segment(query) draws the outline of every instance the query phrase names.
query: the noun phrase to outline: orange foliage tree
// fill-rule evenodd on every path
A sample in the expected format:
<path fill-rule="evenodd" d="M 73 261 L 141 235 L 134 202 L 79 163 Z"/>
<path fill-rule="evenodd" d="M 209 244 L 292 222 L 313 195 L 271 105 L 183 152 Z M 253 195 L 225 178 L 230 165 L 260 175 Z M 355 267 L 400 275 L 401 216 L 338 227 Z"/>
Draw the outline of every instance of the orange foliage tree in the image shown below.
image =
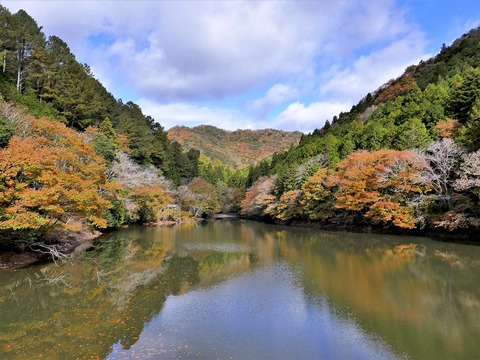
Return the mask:
<path fill-rule="evenodd" d="M 435 123 L 434 130 L 435 134 L 442 138 L 449 138 L 453 139 L 454 138 L 458 135 L 461 125 L 458 120 L 447 118 L 445 121 L 441 121 L 436 124 Z"/>
<path fill-rule="evenodd" d="M 415 79 L 409 75 L 405 75 L 407 76 L 402 76 L 395 80 L 392 80 L 381 88 L 376 99 L 376 103 L 383 103 L 389 100 L 394 100 L 399 96 L 404 94 L 408 92 L 416 83 Z"/>
<path fill-rule="evenodd" d="M 431 190 L 432 186 L 420 175 L 429 169 L 428 164 L 420 157 L 409 151 L 382 150 L 371 152 L 362 150 L 354 153 L 340 163 L 338 171 L 331 179 L 338 187 L 335 197 L 335 204 L 336 208 L 361 212 L 365 218 L 381 223 L 390 223 L 401 228 L 415 228 L 416 222 L 413 203 L 416 197 Z"/>
<path fill-rule="evenodd" d="M 29 125 L 24 137 L 14 136 L 11 140 L 8 147 L 0 150 L 0 229 L 9 231 L 22 230 L 33 230 L 37 236 L 42 235 L 55 224 L 67 224 L 72 217 L 80 217 L 97 227 L 105 227 L 106 223 L 101 211 L 111 206 L 110 202 L 104 198 L 108 192 L 109 184 L 105 175 L 105 164 L 103 159 L 95 154 L 90 144 L 86 142 L 84 136 L 68 128 L 62 124 L 46 120 L 29 119 Z"/>

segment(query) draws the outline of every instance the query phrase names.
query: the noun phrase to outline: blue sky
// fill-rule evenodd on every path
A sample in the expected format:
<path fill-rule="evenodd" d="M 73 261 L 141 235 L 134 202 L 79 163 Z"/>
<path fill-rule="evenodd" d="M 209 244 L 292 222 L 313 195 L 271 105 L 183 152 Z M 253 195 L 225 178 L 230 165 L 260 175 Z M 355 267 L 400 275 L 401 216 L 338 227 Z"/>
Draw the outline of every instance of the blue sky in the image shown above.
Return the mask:
<path fill-rule="evenodd" d="M 347 111 L 364 96 L 389 80 L 400 75 L 406 67 L 437 54 L 442 43 L 449 45 L 454 39 L 480 24 L 480 0 L 336 0 L 298 1 L 105 1 L 16 1 L 1 1 L 12 13 L 23 8 L 38 22 L 47 36 L 56 35 L 66 41 L 79 62 L 88 63 L 96 76 L 115 97 L 138 103 L 146 114 L 153 117 L 167 129 L 175 125 L 194 126 L 200 124 L 209 124 L 232 130 L 240 128 L 272 128 L 310 132 L 341 111 Z"/>

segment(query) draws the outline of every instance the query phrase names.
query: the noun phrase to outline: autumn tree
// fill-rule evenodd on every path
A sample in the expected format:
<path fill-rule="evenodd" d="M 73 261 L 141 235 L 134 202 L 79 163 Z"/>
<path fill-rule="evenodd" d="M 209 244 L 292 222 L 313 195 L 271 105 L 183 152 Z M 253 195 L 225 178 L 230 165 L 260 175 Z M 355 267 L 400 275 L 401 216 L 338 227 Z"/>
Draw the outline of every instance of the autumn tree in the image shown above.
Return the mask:
<path fill-rule="evenodd" d="M 475 152 L 464 155 L 458 173 L 458 178 L 454 181 L 453 186 L 456 191 L 460 192 L 457 196 L 457 203 L 462 202 L 456 208 L 444 214 L 438 223 L 438 225 L 448 228 L 450 230 L 454 230 L 460 227 L 480 227 L 480 149 Z"/>
<path fill-rule="evenodd" d="M 333 175 L 333 171 L 326 168 L 320 168 L 315 174 L 308 178 L 302 186 L 303 197 L 301 201 L 304 213 L 312 220 L 320 220 L 324 221 L 330 218 L 333 214 L 334 202 L 333 191 L 332 191 L 334 184 L 329 181 L 330 177 Z"/>
<path fill-rule="evenodd" d="M 272 194 L 275 186 L 275 178 L 269 177 L 261 177 L 253 183 L 253 185 L 246 190 L 245 197 L 241 203 L 241 214 L 253 217 L 258 217 L 274 213 L 277 204 L 275 196 Z"/>
<path fill-rule="evenodd" d="M 116 199 L 121 201 L 126 212 L 126 221 L 132 222 L 141 221 L 156 221 L 165 217 L 167 205 L 174 203 L 171 197 L 170 184 L 159 172 L 154 166 L 142 166 L 136 163 L 125 153 L 121 152 L 113 163 L 108 172 L 108 177 L 120 184 L 123 190 L 116 194 Z"/>
<path fill-rule="evenodd" d="M 220 210 L 219 194 L 218 193 L 215 186 L 211 184 L 199 177 L 192 180 L 188 185 L 180 187 L 178 193 L 179 200 L 183 210 L 188 211 L 195 217 L 209 217 Z"/>
<path fill-rule="evenodd" d="M 315 156 L 314 156 L 301 164 L 296 168 L 295 172 L 294 179 L 297 185 L 298 186 L 304 183 L 306 179 L 313 175 L 322 167 L 326 166 L 328 162 L 328 155 L 321 153 Z"/>
<path fill-rule="evenodd" d="M 134 201 L 137 207 L 136 210 L 136 218 L 142 222 L 154 222 L 159 220 L 168 219 L 167 205 L 168 205 L 174 202 L 170 195 L 167 186 L 161 182 L 156 182 L 152 184 L 142 184 L 132 189 L 129 195 Z"/>
<path fill-rule="evenodd" d="M 301 201 L 303 195 L 301 190 L 292 190 L 284 193 L 280 198 L 274 212 L 270 213 L 268 206 L 265 212 L 268 215 L 272 215 L 280 220 L 285 221 L 301 218 L 303 214 L 303 211 Z"/>
<path fill-rule="evenodd" d="M 40 237 L 56 224 L 67 225 L 72 218 L 77 217 L 83 218 L 96 227 L 106 227 L 106 221 L 102 214 L 103 209 L 110 207 L 110 202 L 105 198 L 108 192 L 109 184 L 104 173 L 105 163 L 93 150 L 90 144 L 85 141 L 85 137 L 67 128 L 62 124 L 46 120 L 30 119 L 30 135 L 25 137 L 14 136 L 7 147 L 0 150 L 0 229 L 12 231 L 30 230 Z"/>
<path fill-rule="evenodd" d="M 330 180 L 338 186 L 335 196 L 335 208 L 359 212 L 366 218 L 379 223 L 392 224 L 399 227 L 408 228 L 414 228 L 416 222 L 414 214 L 414 209 L 411 203 L 417 195 L 425 193 L 431 189 L 428 182 L 422 179 L 419 175 L 428 169 L 428 164 L 420 157 L 408 151 L 381 150 L 374 152 L 369 152 L 361 150 L 354 153 L 339 164 L 337 173 Z"/>
<path fill-rule="evenodd" d="M 448 118 L 443 121 L 437 122 L 434 127 L 434 132 L 438 137 L 443 138 L 448 138 L 452 139 L 456 137 L 458 134 L 460 126 L 461 126 L 458 120 Z"/>
<path fill-rule="evenodd" d="M 378 103 L 382 103 L 392 99 L 396 98 L 400 95 L 402 95 L 409 91 L 416 84 L 415 79 L 410 76 L 402 76 L 397 79 L 392 80 L 381 88 L 377 96 L 376 101 Z"/>
<path fill-rule="evenodd" d="M 424 150 L 417 153 L 426 160 L 430 166 L 427 170 L 421 174 L 423 180 L 433 185 L 435 192 L 435 196 L 440 206 L 445 207 L 448 211 L 452 206 L 453 183 L 457 175 L 461 159 L 466 150 L 455 143 L 452 139 L 445 138 L 432 143 Z"/>
<path fill-rule="evenodd" d="M 480 198 L 480 149 L 475 152 L 463 155 L 462 163 L 459 170 L 459 177 L 455 180 L 454 185 L 455 189 L 461 191 L 471 191 L 477 198 L 477 202 Z"/>

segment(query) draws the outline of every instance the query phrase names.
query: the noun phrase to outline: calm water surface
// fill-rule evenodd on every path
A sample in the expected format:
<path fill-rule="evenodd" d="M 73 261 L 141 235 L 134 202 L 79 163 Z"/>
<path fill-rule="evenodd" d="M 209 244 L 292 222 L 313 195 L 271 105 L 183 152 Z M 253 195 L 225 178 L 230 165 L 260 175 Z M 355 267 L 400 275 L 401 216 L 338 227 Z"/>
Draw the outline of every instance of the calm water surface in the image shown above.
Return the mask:
<path fill-rule="evenodd" d="M 279 227 L 237 220 L 215 222 L 197 226 L 145 227 L 130 228 L 101 237 L 97 246 L 62 265 L 46 264 L 0 273 L 0 359 L 73 359 L 77 358 L 138 359 L 188 358 L 255 359 L 398 359 L 480 359 L 480 247 L 445 243 L 416 238 L 325 232 L 311 229 Z"/>

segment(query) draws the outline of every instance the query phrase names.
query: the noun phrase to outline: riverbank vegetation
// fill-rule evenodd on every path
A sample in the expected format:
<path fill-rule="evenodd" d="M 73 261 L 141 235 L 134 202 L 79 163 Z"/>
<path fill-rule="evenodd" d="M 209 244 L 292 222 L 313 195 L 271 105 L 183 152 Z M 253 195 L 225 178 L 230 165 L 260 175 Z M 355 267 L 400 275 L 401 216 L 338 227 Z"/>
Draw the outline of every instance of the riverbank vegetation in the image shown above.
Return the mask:
<path fill-rule="evenodd" d="M 479 190 L 480 182 L 480 132 L 480 69 L 478 65 L 480 58 L 480 29 L 475 29 L 456 40 L 450 47 L 444 46 L 434 58 L 406 69 L 405 73 L 365 97 L 347 113 L 341 113 L 311 134 L 303 136 L 299 145 L 262 161 L 250 169 L 247 179 L 247 192 L 242 204 L 242 214 L 285 221 L 314 221 L 333 226 L 349 224 L 352 228 L 369 227 L 435 230 L 451 233 L 465 232 L 473 237 L 480 224 Z"/>
<path fill-rule="evenodd" d="M 0 75 L 0 243 L 24 247 L 68 241 L 73 232 L 118 228 L 130 223 L 182 222 L 208 217 L 219 212 L 238 212 L 249 217 L 282 222 L 316 222 L 327 226 L 397 228 L 403 231 L 437 229 L 445 232 L 473 234 L 480 227 L 480 67 L 480 29 L 475 29 L 441 50 L 433 59 L 408 67 L 404 74 L 367 95 L 347 113 L 341 113 L 285 151 L 279 150 L 252 166 L 234 169 L 196 149 L 184 149 L 180 143 L 171 140 L 162 126 L 149 116 L 144 115 L 137 104 L 115 99 L 95 77 L 88 65 L 78 63 L 65 42 L 53 35 L 47 39 L 35 21 L 24 10 L 13 14 L 0 5 L 0 57 L 2 65 Z"/>

